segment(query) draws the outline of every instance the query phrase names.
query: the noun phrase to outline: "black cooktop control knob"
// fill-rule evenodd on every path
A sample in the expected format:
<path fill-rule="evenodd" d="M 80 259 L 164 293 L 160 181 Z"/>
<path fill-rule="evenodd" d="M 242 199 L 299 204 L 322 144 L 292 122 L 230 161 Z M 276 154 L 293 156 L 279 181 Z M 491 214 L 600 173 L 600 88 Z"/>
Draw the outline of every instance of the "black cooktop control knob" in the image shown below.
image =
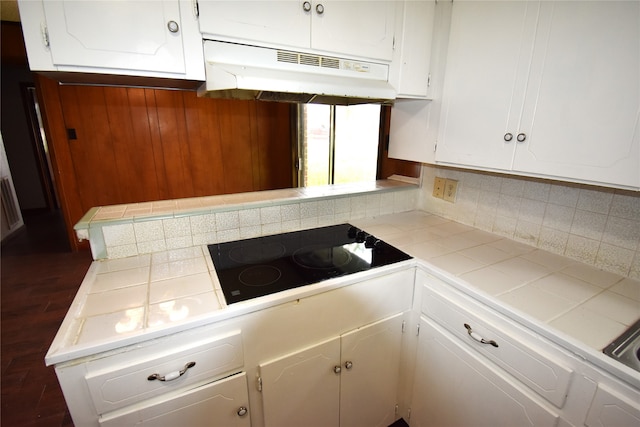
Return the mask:
<path fill-rule="evenodd" d="M 357 233 L 360 231 L 360 230 L 353 226 L 351 226 L 348 231 L 348 237 L 351 238 L 356 238 Z"/>
<path fill-rule="evenodd" d="M 381 245 L 381 241 L 373 235 L 369 235 L 365 240 L 365 247 L 367 248 L 371 248 L 378 249 Z"/>
<path fill-rule="evenodd" d="M 367 234 L 363 231 L 358 231 L 356 235 L 356 242 L 361 243 L 363 243 L 365 240 L 367 236 Z"/>

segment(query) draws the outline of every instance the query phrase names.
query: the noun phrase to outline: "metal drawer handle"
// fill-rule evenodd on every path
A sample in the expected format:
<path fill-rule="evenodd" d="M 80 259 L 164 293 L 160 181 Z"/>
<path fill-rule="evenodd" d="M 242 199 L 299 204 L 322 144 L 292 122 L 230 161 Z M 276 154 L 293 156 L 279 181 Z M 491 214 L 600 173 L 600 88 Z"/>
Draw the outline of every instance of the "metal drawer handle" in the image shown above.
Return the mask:
<path fill-rule="evenodd" d="M 493 340 L 486 340 L 472 330 L 471 326 L 465 323 L 464 325 L 467 330 L 469 336 L 473 337 L 472 338 L 480 343 L 484 344 L 488 344 L 498 348 L 498 344 Z"/>
<path fill-rule="evenodd" d="M 187 363 L 184 368 L 179 371 L 175 371 L 170 373 L 163 376 L 157 373 L 152 374 L 146 378 L 150 381 L 156 380 L 163 381 L 171 381 L 176 379 L 180 377 L 185 374 L 187 370 L 196 365 L 196 362 L 192 361 Z"/>

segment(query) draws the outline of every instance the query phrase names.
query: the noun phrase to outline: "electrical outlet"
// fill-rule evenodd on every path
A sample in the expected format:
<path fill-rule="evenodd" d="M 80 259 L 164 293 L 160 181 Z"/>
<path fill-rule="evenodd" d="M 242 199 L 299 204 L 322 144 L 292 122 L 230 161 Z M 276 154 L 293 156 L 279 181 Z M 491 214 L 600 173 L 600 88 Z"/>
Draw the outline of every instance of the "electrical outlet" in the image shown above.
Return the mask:
<path fill-rule="evenodd" d="M 453 203 L 455 202 L 457 190 L 458 182 L 457 180 L 453 180 L 447 179 L 445 182 L 445 188 L 443 198 L 445 200 Z"/>
<path fill-rule="evenodd" d="M 445 183 L 446 181 L 444 178 L 436 177 L 434 181 L 433 193 L 433 197 L 440 198 L 444 198 L 445 187 Z"/>

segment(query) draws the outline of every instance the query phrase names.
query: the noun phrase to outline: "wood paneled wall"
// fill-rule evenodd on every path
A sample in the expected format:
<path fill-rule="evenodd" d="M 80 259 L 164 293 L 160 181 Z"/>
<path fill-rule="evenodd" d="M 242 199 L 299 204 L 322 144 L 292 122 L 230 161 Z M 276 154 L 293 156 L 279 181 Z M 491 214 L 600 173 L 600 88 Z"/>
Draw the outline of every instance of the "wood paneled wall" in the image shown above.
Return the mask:
<path fill-rule="evenodd" d="M 57 186 L 71 242 L 78 247 L 72 227 L 91 207 L 105 205 L 284 188 L 292 187 L 291 145 L 292 141 L 291 108 L 289 104 L 252 101 L 218 100 L 197 97 L 194 92 L 155 89 L 60 85 L 54 80 L 39 75 L 37 81 L 46 128 L 52 153 Z"/>
<path fill-rule="evenodd" d="M 254 101 L 220 100 L 197 97 L 195 92 L 158 89 L 64 85 L 38 74 L 36 80 L 60 202 L 72 248 L 76 250 L 88 245 L 77 241 L 72 227 L 91 208 L 97 206 L 285 188 L 294 186 L 292 147 L 295 135 L 292 124 L 295 113 L 292 104 Z M 420 163 L 389 159 L 385 143 L 381 143 L 377 178 L 386 178 L 393 174 L 420 177 Z M 388 139 L 391 107 L 384 107 L 380 129 L 383 141 Z"/>

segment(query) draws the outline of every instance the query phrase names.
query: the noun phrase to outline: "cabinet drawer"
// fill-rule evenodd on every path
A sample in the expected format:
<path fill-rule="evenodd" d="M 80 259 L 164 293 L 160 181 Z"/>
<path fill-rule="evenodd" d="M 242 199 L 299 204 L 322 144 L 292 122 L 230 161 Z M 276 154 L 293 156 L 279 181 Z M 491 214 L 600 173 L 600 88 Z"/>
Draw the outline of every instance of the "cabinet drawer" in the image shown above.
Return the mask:
<path fill-rule="evenodd" d="M 422 286 L 422 312 L 433 319 L 470 346 L 559 408 L 563 407 L 574 371 L 559 350 L 554 348 L 551 343 L 544 342 L 537 336 L 496 313 L 479 303 L 459 293 L 436 279 L 421 274 L 417 277 Z M 497 347 L 489 343 L 480 343 L 480 339 L 494 341 Z M 471 334 L 465 324 L 471 328 Z"/>
<path fill-rule="evenodd" d="M 179 346 L 172 345 L 165 347 L 162 342 L 150 347 L 120 354 L 115 357 L 95 361 L 88 364 L 85 380 L 98 414 L 102 414 L 164 393 L 195 385 L 204 381 L 216 379 L 233 372 L 240 371 L 243 365 L 243 350 L 240 330 Z M 165 381 L 147 379 L 154 374 L 166 377 Z M 192 367 L 186 368 L 192 362 L 196 362 Z M 112 360 L 108 365 L 103 360 Z M 183 375 L 179 375 L 180 370 L 184 370 Z"/>
<path fill-rule="evenodd" d="M 164 395 L 128 409 L 122 413 L 112 414 L 99 420 L 101 427 L 143 426 L 154 427 L 198 426 L 221 427 L 250 427 L 251 422 L 248 407 L 248 399 L 246 373 L 243 372 L 221 380 L 175 395 Z"/>

